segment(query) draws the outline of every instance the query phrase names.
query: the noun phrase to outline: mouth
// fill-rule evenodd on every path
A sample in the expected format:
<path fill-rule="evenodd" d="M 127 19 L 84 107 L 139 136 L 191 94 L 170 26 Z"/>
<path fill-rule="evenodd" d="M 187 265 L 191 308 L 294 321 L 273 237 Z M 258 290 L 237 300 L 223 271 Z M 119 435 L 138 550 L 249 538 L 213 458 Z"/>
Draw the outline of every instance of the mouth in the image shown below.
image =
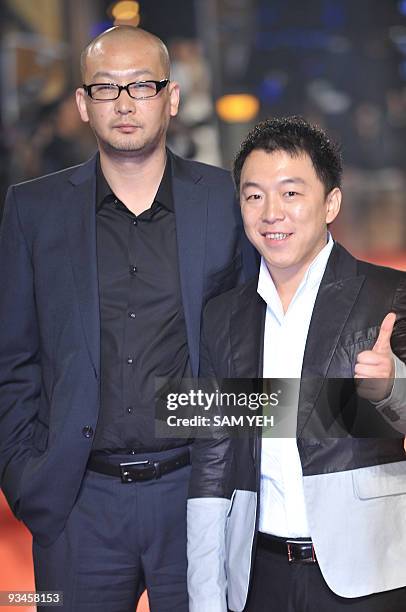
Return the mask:
<path fill-rule="evenodd" d="M 289 239 L 293 234 L 294 233 L 273 232 L 265 232 L 261 234 L 265 239 L 270 241 L 273 242 L 283 242 Z"/>
<path fill-rule="evenodd" d="M 119 124 L 114 126 L 113 127 L 113 128 L 123 132 L 130 133 L 140 128 L 138 126 L 131 124 Z"/>

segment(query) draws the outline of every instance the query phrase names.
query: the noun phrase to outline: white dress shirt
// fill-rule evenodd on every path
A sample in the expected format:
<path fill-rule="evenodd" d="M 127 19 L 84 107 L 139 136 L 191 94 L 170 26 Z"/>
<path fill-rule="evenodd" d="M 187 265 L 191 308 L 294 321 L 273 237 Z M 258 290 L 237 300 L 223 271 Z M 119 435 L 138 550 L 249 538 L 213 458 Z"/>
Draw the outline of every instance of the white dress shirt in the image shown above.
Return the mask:
<path fill-rule="evenodd" d="M 263 378 L 300 378 L 306 341 L 311 318 L 317 293 L 334 243 L 329 233 L 327 243 L 308 268 L 285 314 L 274 283 L 263 258 L 262 257 L 257 291 L 267 304 L 265 323 Z M 259 527 L 260 531 L 283 537 L 309 537 L 310 533 L 307 519 L 303 487 L 303 476 L 296 438 L 264 438 L 262 442 L 261 469 L 261 485 Z"/>

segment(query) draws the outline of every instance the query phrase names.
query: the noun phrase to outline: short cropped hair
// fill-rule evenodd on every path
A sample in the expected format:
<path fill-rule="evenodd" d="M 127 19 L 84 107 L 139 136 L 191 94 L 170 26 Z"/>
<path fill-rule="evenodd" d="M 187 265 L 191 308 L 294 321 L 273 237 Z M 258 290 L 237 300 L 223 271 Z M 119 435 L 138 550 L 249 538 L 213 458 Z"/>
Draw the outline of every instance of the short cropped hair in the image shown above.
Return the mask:
<path fill-rule="evenodd" d="M 309 123 L 301 117 L 297 116 L 269 119 L 258 124 L 251 130 L 241 145 L 240 149 L 235 158 L 233 166 L 233 177 L 237 192 L 239 192 L 242 167 L 249 154 L 254 150 L 262 150 L 266 152 L 285 151 L 293 157 L 306 153 L 311 158 L 316 174 L 325 187 L 325 194 L 329 193 L 333 188 L 341 186 L 342 172 L 342 159 L 339 145 L 329 139 L 324 131 L 318 127 Z"/>

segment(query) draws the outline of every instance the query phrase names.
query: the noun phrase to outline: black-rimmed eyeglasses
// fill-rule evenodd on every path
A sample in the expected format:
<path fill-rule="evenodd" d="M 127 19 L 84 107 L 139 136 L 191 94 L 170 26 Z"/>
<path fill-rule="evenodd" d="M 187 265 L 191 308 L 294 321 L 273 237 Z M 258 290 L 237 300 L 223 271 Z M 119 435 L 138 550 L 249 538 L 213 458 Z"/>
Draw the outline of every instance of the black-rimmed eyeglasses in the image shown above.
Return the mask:
<path fill-rule="evenodd" d="M 131 98 L 139 100 L 151 98 L 155 97 L 169 83 L 169 79 L 166 79 L 158 81 L 153 80 L 133 82 L 123 85 L 108 83 L 82 84 L 83 88 L 89 97 L 95 100 L 114 100 L 118 98 L 123 90 L 125 90 Z"/>

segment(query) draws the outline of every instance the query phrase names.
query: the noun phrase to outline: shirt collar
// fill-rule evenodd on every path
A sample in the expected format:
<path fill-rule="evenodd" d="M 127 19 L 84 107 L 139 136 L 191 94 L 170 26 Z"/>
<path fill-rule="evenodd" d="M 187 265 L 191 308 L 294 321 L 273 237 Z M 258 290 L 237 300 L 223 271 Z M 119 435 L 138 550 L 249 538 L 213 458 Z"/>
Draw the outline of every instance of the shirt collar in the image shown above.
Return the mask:
<path fill-rule="evenodd" d="M 303 289 L 308 290 L 319 286 L 321 281 L 334 244 L 331 234 L 327 231 L 327 243 L 312 262 L 306 271 L 302 280 L 292 300 L 292 303 L 298 293 Z M 257 290 L 258 293 L 269 307 L 270 306 L 276 313 L 282 308 L 279 297 L 274 283 L 265 261 L 261 256 L 261 262 Z"/>
<path fill-rule="evenodd" d="M 163 176 L 154 200 L 153 204 L 157 203 L 170 211 L 174 211 L 172 188 L 171 160 L 168 154 Z M 96 208 L 97 212 L 101 209 L 106 202 L 116 199 L 115 195 L 112 191 L 102 171 L 100 161 L 100 156 L 97 154 L 96 171 Z"/>

